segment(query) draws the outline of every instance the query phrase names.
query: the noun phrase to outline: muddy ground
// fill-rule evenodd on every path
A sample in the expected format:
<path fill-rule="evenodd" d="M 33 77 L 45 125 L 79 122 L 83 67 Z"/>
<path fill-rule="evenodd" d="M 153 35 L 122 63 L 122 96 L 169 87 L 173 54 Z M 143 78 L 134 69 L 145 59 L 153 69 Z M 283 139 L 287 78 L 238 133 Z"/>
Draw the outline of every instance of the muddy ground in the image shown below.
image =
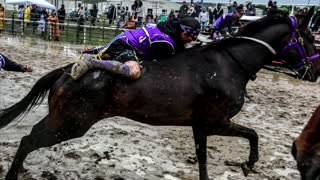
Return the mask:
<path fill-rule="evenodd" d="M 93 126 L 83 137 L 75 139 L 47 148 L 42 148 L 31 153 L 24 162 L 26 172 L 20 174 L 20 179 L 67 179 L 82 180 L 99 179 L 127 179 L 138 180 L 145 179 L 156 180 L 160 179 L 177 180 L 191 180 L 198 179 L 198 166 L 196 162 L 192 132 L 191 128 L 179 127 L 157 127 L 141 124 L 122 117 L 116 117 L 103 120 Z M 281 74 L 273 73 L 263 70 L 255 81 L 248 84 L 248 92 L 251 98 L 247 99 L 242 111 L 232 121 L 256 130 L 260 137 L 259 142 L 260 158 L 255 167 L 256 173 L 244 177 L 240 167 L 227 165 L 231 162 L 241 163 L 247 161 L 249 150 L 249 145 L 247 140 L 239 138 L 213 136 L 208 138 L 208 164 L 209 174 L 212 179 L 222 180 L 227 179 L 239 180 L 244 179 L 256 180 L 269 179 L 282 179 L 286 180 L 299 179 L 299 174 L 296 169 L 296 165 L 290 153 L 292 142 L 302 129 L 319 103 L 320 95 L 319 84 L 305 82 L 293 79 Z M 17 73 L 0 71 L 0 109 L 7 108 L 22 99 L 38 79 L 53 69 L 74 61 L 77 50 L 84 47 L 80 45 L 72 45 L 39 41 L 29 39 L 19 40 L 14 38 L 0 37 L 0 51 L 21 63 L 32 65 L 35 71 L 31 73 Z M 33 125 L 42 119 L 47 113 L 47 102 L 45 101 L 18 122 L 14 122 L 0 130 L 0 179 L 3 179 L 13 159 L 21 138 L 29 133 Z"/>

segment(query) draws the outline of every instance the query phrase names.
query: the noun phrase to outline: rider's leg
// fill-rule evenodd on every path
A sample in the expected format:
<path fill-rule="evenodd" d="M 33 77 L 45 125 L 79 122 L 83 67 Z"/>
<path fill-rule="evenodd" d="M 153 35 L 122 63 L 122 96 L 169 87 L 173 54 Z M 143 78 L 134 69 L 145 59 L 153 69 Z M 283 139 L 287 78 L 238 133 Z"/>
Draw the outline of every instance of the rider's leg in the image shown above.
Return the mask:
<path fill-rule="evenodd" d="M 102 69 L 117 74 L 122 75 L 129 78 L 136 79 L 140 77 L 140 66 L 138 62 L 134 60 L 130 61 L 126 61 L 125 63 L 122 63 L 118 61 L 106 60 L 100 60 L 96 59 L 89 55 L 86 55 L 85 57 L 73 66 L 71 72 L 71 76 L 73 79 L 77 79 L 84 75 L 88 70 L 93 69 Z"/>

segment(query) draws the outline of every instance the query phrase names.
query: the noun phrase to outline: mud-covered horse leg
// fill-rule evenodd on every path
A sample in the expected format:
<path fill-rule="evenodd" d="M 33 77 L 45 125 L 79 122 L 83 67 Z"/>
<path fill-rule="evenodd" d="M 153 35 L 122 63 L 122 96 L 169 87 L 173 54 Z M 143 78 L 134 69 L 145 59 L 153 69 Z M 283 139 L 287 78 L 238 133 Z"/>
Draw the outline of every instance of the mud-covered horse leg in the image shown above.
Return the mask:
<path fill-rule="evenodd" d="M 11 167 L 6 176 L 6 180 L 16 180 L 18 176 L 19 169 L 23 168 L 23 162 L 29 153 L 33 151 L 42 147 L 48 147 L 70 139 L 82 136 L 88 128 L 84 128 L 80 131 L 75 132 L 71 132 L 67 129 L 63 129 L 63 124 L 58 128 L 51 128 L 48 126 L 50 119 L 49 115 L 42 120 L 33 127 L 30 134 L 23 137 L 20 144 Z"/>
<path fill-rule="evenodd" d="M 259 160 L 258 139 L 258 135 L 255 130 L 236 124 L 230 121 L 227 125 L 227 126 L 222 129 L 212 131 L 212 133 L 209 132 L 210 135 L 214 135 L 229 136 L 241 137 L 245 138 L 249 140 L 250 148 L 249 160 L 246 164 L 251 171 L 255 163 Z M 242 169 L 244 170 L 244 174 L 246 175 L 249 173 L 247 169 Z"/>
<path fill-rule="evenodd" d="M 207 169 L 207 136 L 206 129 L 201 127 L 202 126 L 192 126 L 195 143 L 197 159 L 198 159 L 199 169 L 199 176 L 200 180 L 209 180 Z"/>
<path fill-rule="evenodd" d="M 45 118 L 35 125 L 32 129 L 30 134 L 26 136 L 23 137 L 20 144 L 11 167 L 6 176 L 6 180 L 14 180 L 18 178 L 18 175 L 19 169 L 23 168 L 23 162 L 29 153 L 39 148 L 43 147 L 47 147 L 58 143 L 67 138 L 61 136 L 58 131 L 52 130 L 48 128 L 46 124 L 49 117 L 47 115 Z"/>

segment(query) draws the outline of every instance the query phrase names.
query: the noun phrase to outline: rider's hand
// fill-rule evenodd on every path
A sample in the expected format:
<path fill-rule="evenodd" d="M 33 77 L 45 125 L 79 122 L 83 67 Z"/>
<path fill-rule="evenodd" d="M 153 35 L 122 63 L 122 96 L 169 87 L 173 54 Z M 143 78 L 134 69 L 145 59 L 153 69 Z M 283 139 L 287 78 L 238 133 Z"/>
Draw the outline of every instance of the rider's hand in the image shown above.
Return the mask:
<path fill-rule="evenodd" d="M 82 50 L 85 51 L 92 49 L 91 48 L 86 47 Z"/>
<path fill-rule="evenodd" d="M 32 72 L 33 70 L 31 66 L 29 65 L 23 65 L 22 67 L 22 71 L 25 72 Z"/>

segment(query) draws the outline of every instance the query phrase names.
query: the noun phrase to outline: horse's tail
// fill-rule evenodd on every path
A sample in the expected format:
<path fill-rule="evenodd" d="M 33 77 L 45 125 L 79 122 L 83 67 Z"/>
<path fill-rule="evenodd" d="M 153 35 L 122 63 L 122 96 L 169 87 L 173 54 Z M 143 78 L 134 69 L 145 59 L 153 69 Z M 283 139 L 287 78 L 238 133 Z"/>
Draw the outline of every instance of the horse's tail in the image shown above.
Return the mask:
<path fill-rule="evenodd" d="M 43 101 L 47 93 L 59 77 L 64 73 L 66 69 L 70 68 L 73 64 L 70 64 L 66 66 L 65 67 L 56 69 L 52 71 L 38 80 L 31 90 L 21 101 L 6 109 L 0 110 L 0 128 L 2 128 L 9 124 L 11 122 L 16 118 L 24 113 L 28 113 L 40 100 L 40 104 Z"/>

